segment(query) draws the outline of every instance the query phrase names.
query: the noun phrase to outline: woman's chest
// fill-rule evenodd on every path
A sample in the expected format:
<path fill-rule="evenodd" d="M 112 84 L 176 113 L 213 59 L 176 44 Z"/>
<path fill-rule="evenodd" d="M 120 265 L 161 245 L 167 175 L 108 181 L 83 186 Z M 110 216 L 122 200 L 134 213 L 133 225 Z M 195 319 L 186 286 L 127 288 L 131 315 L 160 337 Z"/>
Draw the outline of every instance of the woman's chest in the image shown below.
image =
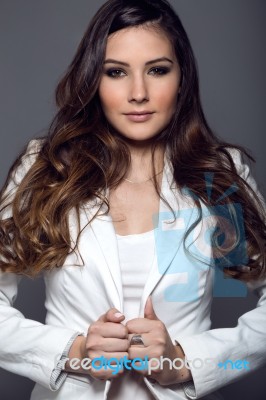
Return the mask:
<path fill-rule="evenodd" d="M 156 215 L 158 215 L 159 209 L 160 199 L 155 189 L 152 185 L 147 185 L 131 186 L 127 184 L 123 184 L 116 189 L 109 192 L 109 199 L 110 209 L 109 214 L 112 218 L 113 223 L 116 233 L 122 235 L 126 235 L 142 233 L 152 230 L 156 227 L 155 225 L 157 220 Z"/>

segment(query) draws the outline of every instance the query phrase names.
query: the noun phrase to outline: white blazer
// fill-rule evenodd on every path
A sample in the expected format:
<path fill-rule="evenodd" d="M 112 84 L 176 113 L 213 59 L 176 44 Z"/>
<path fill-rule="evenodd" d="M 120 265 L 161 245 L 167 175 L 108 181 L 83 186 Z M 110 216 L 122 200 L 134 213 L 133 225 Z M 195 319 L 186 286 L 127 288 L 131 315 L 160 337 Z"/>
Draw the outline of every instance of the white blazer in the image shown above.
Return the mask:
<path fill-rule="evenodd" d="M 191 197 L 186 193 L 180 193 L 172 182 L 171 168 L 166 156 L 162 185 L 162 194 L 178 213 L 176 225 L 167 223 L 172 216 L 169 210 L 161 200 L 160 205 L 160 212 L 155 221 L 157 227 L 156 246 L 157 252 L 142 294 L 138 316 L 143 318 L 146 299 L 151 295 L 156 314 L 165 324 L 173 341 L 180 343 L 188 359 L 194 361 L 190 364 L 194 383 L 178 384 L 165 387 L 144 378 L 146 384 L 156 399 L 173 400 L 192 398 L 215 398 L 208 395 L 221 387 L 238 379 L 248 373 L 248 369 L 221 368 L 217 364 L 228 360 L 246 360 L 252 372 L 266 363 L 266 280 L 247 285 L 252 289 L 256 290 L 259 296 L 259 301 L 255 309 L 241 316 L 236 327 L 211 330 L 210 312 L 215 284 L 215 268 L 204 263 L 212 258 L 212 251 L 206 236 L 206 229 L 198 230 L 194 236 L 195 244 L 196 259 L 183 251 L 182 240 L 185 228 L 190 225 L 197 215 L 197 210 Z M 27 319 L 13 306 L 20 278 L 15 274 L 0 272 L 0 367 L 32 379 L 36 384 L 30 400 L 68 400 L 106 399 L 112 381 L 99 381 L 84 375 L 61 373 L 61 379 L 66 378 L 59 389 L 51 386 L 51 377 L 57 361 L 74 333 L 86 333 L 89 325 L 96 320 L 110 308 L 114 307 L 123 312 L 122 286 L 116 237 L 114 227 L 110 216 L 100 216 L 87 226 L 88 220 L 95 210 L 90 202 L 81 209 L 81 227 L 86 226 L 81 235 L 79 245 L 79 253 L 68 255 L 62 268 L 44 273 L 46 289 L 46 298 L 45 305 L 47 312 L 45 324 Z M 22 178 L 34 161 L 38 147 L 38 141 L 31 141 L 21 165 L 13 177 L 8 188 L 11 198 Z M 241 163 L 240 155 L 234 151 L 234 158 L 240 175 L 256 189 L 256 185 L 250 176 L 248 167 Z M 77 234 L 77 223 L 75 215 L 70 213 L 70 232 L 74 243 Z M 227 283 L 220 278 L 217 290 L 227 290 Z M 202 229 L 206 222 L 210 223 L 213 219 L 206 216 L 201 224 Z M 217 363 L 207 361 L 214 358 Z M 203 361 L 205 366 L 198 367 Z M 7 210 L 4 217 L 11 211 Z"/>

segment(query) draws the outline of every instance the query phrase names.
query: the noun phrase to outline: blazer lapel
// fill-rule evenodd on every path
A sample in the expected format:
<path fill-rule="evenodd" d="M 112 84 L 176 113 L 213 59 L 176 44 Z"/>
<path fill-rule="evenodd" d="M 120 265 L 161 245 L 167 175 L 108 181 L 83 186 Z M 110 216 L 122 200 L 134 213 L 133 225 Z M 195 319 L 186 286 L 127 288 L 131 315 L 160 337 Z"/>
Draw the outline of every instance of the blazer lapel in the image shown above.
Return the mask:
<path fill-rule="evenodd" d="M 170 267 L 171 263 L 177 252 L 182 241 L 183 235 L 183 230 L 176 226 L 182 222 L 177 218 L 176 224 L 168 224 L 169 219 L 172 220 L 173 216 L 168 206 L 160 199 L 159 214 L 154 216 L 155 238 L 155 255 L 148 278 L 146 282 L 140 304 L 140 312 L 139 316 L 143 315 L 143 312 L 147 298 Z M 103 280 L 113 301 L 113 306 L 123 312 L 123 296 L 121 272 L 119 258 L 117 240 L 115 231 L 111 216 L 99 216 L 91 222 L 90 227 L 101 253 L 101 257 L 99 257 L 99 269 Z M 178 204 L 182 204 L 182 199 L 179 192 L 173 183 L 172 168 L 168 160 L 168 153 L 166 150 L 164 160 L 164 168 L 162 182 L 161 192 L 176 213 Z M 89 208 L 88 205 L 83 208 L 86 210 L 87 220 L 93 216 L 97 209 L 96 207 Z M 169 241 L 169 233 L 173 239 L 173 231 L 175 234 L 175 239 Z M 107 206 L 103 205 L 102 210 L 105 211 Z"/>
<path fill-rule="evenodd" d="M 113 303 L 112 306 L 123 312 L 123 298 L 122 283 L 118 252 L 116 236 L 111 216 L 108 215 L 104 216 L 97 216 L 90 224 L 90 230 L 92 237 L 96 242 L 93 251 L 97 252 L 97 263 L 100 273 Z M 87 220 L 91 219 L 97 210 L 96 207 L 89 209 L 86 205 L 85 209 Z M 104 210 L 106 206 L 102 206 L 102 210 Z"/>
<path fill-rule="evenodd" d="M 173 219 L 173 215 L 169 207 L 160 198 L 159 214 L 154 216 L 154 225 L 155 255 L 152 266 L 145 285 L 140 303 L 139 316 L 143 316 L 146 302 L 147 299 L 159 282 L 167 272 L 182 242 L 183 236 L 183 222 L 177 217 L 176 222 L 170 223 Z M 166 148 L 164 160 L 164 168 L 162 181 L 161 194 L 167 201 L 172 208 L 176 215 L 177 211 L 178 205 L 182 207 L 182 199 L 178 190 L 173 180 L 172 167 L 168 159 L 168 152 Z"/>

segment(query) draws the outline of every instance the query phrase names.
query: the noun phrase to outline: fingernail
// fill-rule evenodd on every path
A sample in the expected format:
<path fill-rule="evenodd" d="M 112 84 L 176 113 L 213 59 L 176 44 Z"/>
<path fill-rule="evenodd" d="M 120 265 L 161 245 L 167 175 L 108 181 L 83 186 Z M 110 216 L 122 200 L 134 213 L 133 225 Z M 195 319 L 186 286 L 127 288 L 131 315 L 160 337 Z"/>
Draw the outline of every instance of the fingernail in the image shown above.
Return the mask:
<path fill-rule="evenodd" d="M 122 316 L 124 316 L 122 313 L 118 312 L 114 314 L 115 317 L 120 318 Z"/>

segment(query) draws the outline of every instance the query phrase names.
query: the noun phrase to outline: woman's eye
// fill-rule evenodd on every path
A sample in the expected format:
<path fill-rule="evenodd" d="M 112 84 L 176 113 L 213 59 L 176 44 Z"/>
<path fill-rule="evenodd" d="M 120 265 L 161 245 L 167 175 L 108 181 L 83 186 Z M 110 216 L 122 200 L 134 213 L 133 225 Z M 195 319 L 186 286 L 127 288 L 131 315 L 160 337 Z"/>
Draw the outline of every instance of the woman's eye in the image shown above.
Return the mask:
<path fill-rule="evenodd" d="M 156 67 L 152 68 L 149 72 L 149 74 L 154 75 L 164 75 L 168 73 L 169 72 L 169 68 L 163 67 Z"/>
<path fill-rule="evenodd" d="M 121 77 L 125 75 L 125 72 L 119 69 L 110 69 L 106 71 L 106 75 L 110 77 L 115 78 Z"/>

